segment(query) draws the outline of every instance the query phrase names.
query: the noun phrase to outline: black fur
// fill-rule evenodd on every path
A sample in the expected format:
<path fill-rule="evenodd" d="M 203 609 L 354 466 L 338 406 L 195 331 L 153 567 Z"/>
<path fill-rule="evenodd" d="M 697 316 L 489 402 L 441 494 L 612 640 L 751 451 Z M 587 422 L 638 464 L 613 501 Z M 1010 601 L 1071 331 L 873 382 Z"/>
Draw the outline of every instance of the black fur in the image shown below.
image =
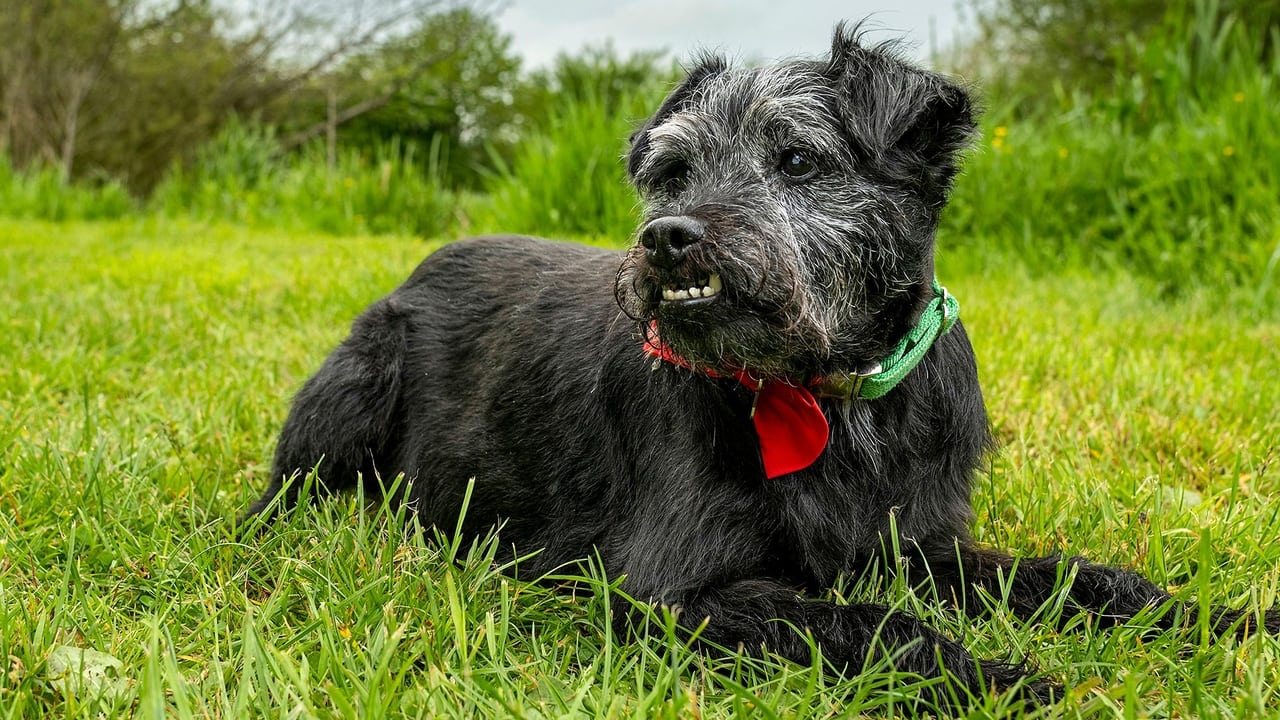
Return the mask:
<path fill-rule="evenodd" d="M 738 71 L 705 59 L 634 135 L 626 166 L 647 200 L 648 222 L 675 217 L 700 230 L 676 262 L 639 243 L 625 254 L 511 235 L 448 244 L 421 264 L 406 283 L 367 310 L 296 398 L 277 447 L 270 486 L 247 515 L 296 504 L 298 483 L 285 483 L 318 465 L 323 489 L 333 492 L 403 474 L 413 481 L 405 497 L 424 525 L 453 529 L 469 478 L 476 482 L 462 529 L 476 536 L 501 523 L 500 540 L 509 557 L 540 549 L 519 567 L 530 578 L 596 553 L 630 596 L 675 607 L 691 627 L 710 618 L 702 639 L 719 647 L 770 651 L 807 663 L 810 649 L 796 629 L 811 632 L 834 667 L 855 671 L 879 651 L 890 652 L 897 668 L 933 678 L 946 669 L 966 692 L 1017 685 L 1032 700 L 1051 697 L 1055 686 L 1017 664 L 981 661 L 916 618 L 875 604 L 842 605 L 805 598 L 870 567 L 906 567 L 914 582 L 933 581 L 940 598 L 980 610 L 979 589 L 1001 596 L 1001 579 L 1009 579 L 1009 608 L 1030 618 L 1051 598 L 1070 569 L 1069 608 L 1121 622 L 1148 607 L 1169 604 L 1166 625 L 1194 618 L 1195 613 L 1137 574 L 1072 558 L 1023 559 L 977 547 L 969 535 L 973 478 L 991 442 L 972 349 L 962 324 L 943 336 L 904 382 L 878 401 L 821 400 L 831 426 L 831 442 L 814 466 L 776 480 L 765 479 L 750 414 L 753 396 L 740 382 L 657 362 L 641 348 L 654 320 L 661 339 L 701 368 L 742 365 L 797 382 L 878 359 L 915 321 L 931 294 L 933 233 L 961 152 L 974 131 L 972 102 L 957 84 L 905 64 L 883 48 L 864 48 L 850 31 L 838 29 L 829 60 Z M 724 292 L 699 304 L 663 301 L 663 287 L 722 272 Z M 816 174 L 802 180 L 779 175 L 777 158 L 798 148 L 811 155 Z M 787 100 L 780 113 L 751 114 L 774 97 Z M 1220 610 L 1213 623 L 1225 632 L 1241 615 Z M 886 548 L 902 548 L 902 557 L 886 559 Z"/>

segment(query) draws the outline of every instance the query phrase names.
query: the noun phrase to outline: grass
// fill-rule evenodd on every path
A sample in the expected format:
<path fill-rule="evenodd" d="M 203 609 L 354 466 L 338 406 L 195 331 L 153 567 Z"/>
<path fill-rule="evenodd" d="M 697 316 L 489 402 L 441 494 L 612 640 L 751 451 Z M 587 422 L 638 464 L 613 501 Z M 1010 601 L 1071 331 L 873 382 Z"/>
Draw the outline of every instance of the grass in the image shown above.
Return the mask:
<path fill-rule="evenodd" d="M 433 246 L 405 237 L 334 237 L 145 218 L 81 225 L 0 220 L 0 561 L 0 716 L 6 717 L 787 717 L 893 716 L 920 689 L 883 666 L 844 680 L 782 661 L 702 660 L 669 631 L 640 642 L 610 634 L 609 608 L 625 601 L 598 572 L 560 589 L 512 581 L 492 566 L 492 544 L 405 536 L 394 508 L 363 512 L 358 498 L 340 498 L 289 516 L 256 543 L 236 543 L 227 524 L 264 483 L 274 434 L 294 392 L 366 304 L 396 285 Z M 959 299 L 978 352 L 990 410 L 1004 448 L 981 478 L 975 497 L 980 539 L 1032 553 L 1071 552 L 1135 567 L 1187 597 L 1253 609 L 1272 606 L 1280 593 L 1280 418 L 1274 386 L 1280 371 L 1280 319 L 1245 291 L 1191 290 L 1169 301 L 1152 280 L 1080 270 L 1035 277 L 1013 262 L 963 247 L 943 253 L 939 274 Z M 1106 632 L 1077 617 L 1068 633 L 999 613 L 981 620 L 943 611 L 897 585 L 882 589 L 854 582 L 838 591 L 843 599 L 882 599 L 923 616 L 985 656 L 1027 656 L 1074 689 L 1053 714 L 1069 717 L 1267 717 L 1280 709 L 1280 642 L 1267 636 L 1213 641 L 1196 629 L 1158 633 L 1139 622 Z M 1006 700 L 979 698 L 971 717 L 1003 717 Z"/>
<path fill-rule="evenodd" d="M 149 199 L 149 212 L 170 216 L 340 235 L 400 233 L 434 237 L 455 223 L 455 193 L 444 187 L 439 177 L 440 146 L 436 144 L 420 162 L 417 147 L 394 138 L 366 153 L 340 148 L 330 165 L 323 148 L 314 143 L 292 154 L 283 154 L 270 131 L 235 121 L 199 151 L 189 167 L 175 166 Z"/>
<path fill-rule="evenodd" d="M 1280 218 L 1274 202 L 1280 141 L 1268 127 L 1280 109 L 1280 95 L 1275 91 L 1280 65 L 1275 24 L 1243 22 L 1218 0 L 1166 3 L 1158 22 L 1146 32 L 1117 39 L 1108 54 L 1114 62 L 1110 82 L 1085 83 L 1066 75 L 1046 83 L 1042 63 L 990 59 L 985 134 L 958 184 L 945 224 L 949 236 L 987 248 L 995 246 L 1016 252 L 1032 266 L 1054 270 L 1066 262 L 1142 274 L 1159 282 L 1161 291 L 1172 296 L 1210 281 L 1222 287 L 1248 286 L 1275 303 L 1280 244 Z M 1014 13 L 1009 2 L 996 12 Z"/>
<path fill-rule="evenodd" d="M 665 88 L 637 95 L 615 108 L 598 99 L 588 98 L 566 104 L 546 121 L 545 125 L 519 145 L 514 158 L 490 178 L 487 195 L 472 205 L 473 230 L 484 232 L 524 232 L 562 236 L 601 234 L 621 238 L 630 236 L 639 219 L 639 198 L 627 181 L 622 157 L 631 130 L 659 103 Z"/>
<path fill-rule="evenodd" d="M 23 171 L 15 171 L 6 153 L 0 151 L 0 216 L 21 219 L 38 219 L 55 221 L 116 219 L 138 213 L 138 203 L 119 182 L 111 181 L 96 185 L 67 182 L 60 170 L 49 166 L 34 168 Z"/>
<path fill-rule="evenodd" d="M 967 160 L 945 220 L 945 236 L 981 249 L 999 248 L 1016 253 L 1031 266 L 1052 269 L 1065 264 L 1122 270 L 1157 280 L 1163 293 L 1174 295 L 1211 281 L 1223 287 L 1246 286 L 1279 299 L 1276 263 L 1280 255 L 1280 217 L 1275 210 L 1275 189 L 1280 182 L 1271 159 L 1280 155 L 1280 139 L 1260 125 L 1258 119 L 1280 113 L 1280 99 L 1267 76 L 1251 84 L 1224 86 L 1205 109 L 1149 129 L 1135 129 L 1115 120 L 1110 109 L 1081 105 L 1052 117 L 1027 121 L 1006 117 L 998 107 L 986 125 L 985 135 Z"/>

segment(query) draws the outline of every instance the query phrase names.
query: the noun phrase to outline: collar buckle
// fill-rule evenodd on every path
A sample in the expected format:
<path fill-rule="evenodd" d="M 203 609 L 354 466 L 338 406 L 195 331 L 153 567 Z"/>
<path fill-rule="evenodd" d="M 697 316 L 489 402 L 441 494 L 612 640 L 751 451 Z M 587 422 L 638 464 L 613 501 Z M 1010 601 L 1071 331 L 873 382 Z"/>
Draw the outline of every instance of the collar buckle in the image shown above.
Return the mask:
<path fill-rule="evenodd" d="M 822 378 L 812 389 L 813 393 L 818 397 L 842 400 L 851 400 L 859 396 L 865 381 L 883 372 L 882 362 L 874 362 L 856 371 Z"/>

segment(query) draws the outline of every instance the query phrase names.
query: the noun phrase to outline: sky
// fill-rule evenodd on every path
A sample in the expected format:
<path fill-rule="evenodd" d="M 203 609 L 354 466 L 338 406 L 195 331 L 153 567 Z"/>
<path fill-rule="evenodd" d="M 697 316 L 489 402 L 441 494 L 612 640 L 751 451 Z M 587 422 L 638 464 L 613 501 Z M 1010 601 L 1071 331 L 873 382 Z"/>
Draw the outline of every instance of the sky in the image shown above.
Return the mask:
<path fill-rule="evenodd" d="M 907 52 L 922 61 L 928 61 L 933 45 L 944 49 L 965 26 L 958 5 L 963 0 L 922 0 L 918 2 L 872 0 L 510 0 L 497 19 L 501 29 L 513 37 L 514 50 L 523 56 L 527 68 L 545 65 L 559 52 L 573 53 L 587 45 L 598 46 L 609 40 L 624 54 L 641 49 L 664 49 L 680 60 L 689 58 L 698 49 L 715 50 L 744 61 L 823 55 L 829 46 L 832 28 L 840 19 L 857 20 L 870 16 L 873 39 L 905 38 Z"/>

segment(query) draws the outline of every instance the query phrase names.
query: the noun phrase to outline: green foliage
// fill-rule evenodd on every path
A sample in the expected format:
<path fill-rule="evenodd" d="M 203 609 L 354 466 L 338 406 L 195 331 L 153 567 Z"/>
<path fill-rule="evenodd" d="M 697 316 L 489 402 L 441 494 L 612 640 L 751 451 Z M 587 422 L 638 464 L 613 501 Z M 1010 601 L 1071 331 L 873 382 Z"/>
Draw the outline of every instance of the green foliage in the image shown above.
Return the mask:
<path fill-rule="evenodd" d="M 0 3 L 0 145 L 20 169 L 55 162 L 69 178 L 93 178 L 104 175 L 121 182 L 141 197 L 149 194 L 175 160 L 190 160 L 188 152 L 212 138 L 225 122 L 236 116 L 279 119 L 289 115 L 302 91 L 315 81 L 328 88 L 346 79 L 337 71 L 345 61 L 386 51 L 388 63 L 403 60 L 404 48 L 393 44 L 403 32 L 426 23 L 438 37 L 453 41 L 464 36 L 440 11 L 455 4 L 428 0 L 400 0 L 370 3 L 316 2 L 252 3 L 173 0 L 10 0 Z M 415 63 L 461 62 L 476 54 L 473 70 L 495 57 L 444 42 L 442 54 L 421 56 Z M 373 73 L 367 82 L 351 82 L 346 89 L 363 92 L 352 103 L 374 102 L 385 89 L 386 74 Z M 459 93 L 459 78 L 446 75 L 438 79 Z"/>
<path fill-rule="evenodd" d="M 495 175 L 488 189 L 488 202 L 473 209 L 475 226 L 481 230 L 527 232 L 554 236 L 577 235 L 600 235 L 620 239 L 633 234 L 638 218 L 638 198 L 627 182 L 621 157 L 631 130 L 650 111 L 661 96 L 652 90 L 632 94 L 624 103 L 609 104 L 592 96 L 560 106 L 543 128 L 521 143 L 511 164 Z"/>
<path fill-rule="evenodd" d="M 489 717 L 677 718 L 898 716 L 919 685 L 880 663 L 845 681 L 827 676 L 819 663 L 700 658 L 670 631 L 670 617 L 655 612 L 656 635 L 636 640 L 612 634 L 612 616 L 628 602 L 611 579 L 590 571 L 576 582 L 511 580 L 492 567 L 493 545 L 403 532 L 403 513 L 349 496 L 306 505 L 248 543 L 232 539 L 229 520 L 264 486 L 273 441 L 291 395 L 345 333 L 353 315 L 401 281 L 431 247 L 405 236 L 346 238 L 153 219 L 91 224 L 0 222 L 0 484 L 0 702 L 8 718 Z M 962 303 L 1003 450 L 981 477 L 975 496 L 981 540 L 1029 552 L 1079 554 L 1136 568 L 1192 597 L 1256 610 L 1278 599 L 1280 463 L 1280 419 L 1264 386 L 1280 374 L 1277 321 L 1215 291 L 1160 302 L 1147 283 L 1122 274 L 1071 271 L 1036 280 L 983 247 L 946 253 L 938 272 Z M 1159 632 L 1142 619 L 1111 630 L 1047 607 L 1045 623 L 1023 623 L 999 608 L 983 618 L 956 612 L 907 587 L 846 583 L 830 596 L 838 602 L 878 601 L 911 611 L 986 657 L 1028 658 L 1073 688 L 1051 717 L 1270 717 L 1280 699 L 1280 640 L 1266 636 L 1214 642 L 1193 629 Z M 112 672 L 101 683 L 57 681 L 68 647 L 105 653 Z M 1004 697 L 980 697 L 968 718 L 1020 717 Z"/>
<path fill-rule="evenodd" d="M 1037 70 L 1023 66 L 1073 37 L 1064 27 L 1098 17 L 1112 18 L 1114 32 L 1086 31 L 1075 38 L 1106 71 L 1072 73 L 1056 65 L 1054 81 L 1034 75 L 993 75 L 984 139 L 968 159 L 939 236 L 944 247 L 967 245 L 1019 256 L 1031 266 L 1053 272 L 1065 264 L 1120 268 L 1157 280 L 1162 293 L 1176 295 L 1200 286 L 1250 288 L 1259 304 L 1280 298 L 1280 215 L 1275 208 L 1280 138 L 1273 130 L 1280 108 L 1278 34 L 1266 4 L 1245 7 L 1202 0 L 1174 4 L 1156 16 L 1141 13 L 1142 2 L 1064 7 L 1051 3 L 1036 15 L 1018 0 L 1009 0 L 1010 30 L 1028 43 L 1006 56 L 1010 73 Z M 638 200 L 624 180 L 621 159 L 629 132 L 656 105 L 672 77 L 654 52 L 620 57 L 609 46 L 559 58 L 550 68 L 517 81 L 508 43 L 489 18 L 461 11 L 433 17 L 420 31 L 350 60 L 334 78 L 351 80 L 350 101 L 400 78 L 410 78 L 402 93 L 342 131 L 332 165 L 314 143 L 286 153 L 271 125 L 235 120 L 173 171 L 142 211 L 335 233 L 410 232 L 428 236 L 484 231 L 515 231 L 622 239 L 634 233 Z M 0 173 L 0 215 L 39 218 L 117 217 L 135 210 L 119 183 L 69 185 L 37 163 L 17 173 L 4 162 Z M 409 72 L 416 58 L 438 56 L 420 77 Z M 450 56 L 450 32 L 468 51 Z"/>
<path fill-rule="evenodd" d="M 1251 15 L 1274 14 L 1267 22 L 1249 22 L 1248 16 L 1222 12 L 1214 0 L 1199 0 L 1192 5 L 1183 3 L 1173 5 L 1157 28 L 1146 36 L 1126 38 L 1129 66 L 1116 71 L 1111 85 L 1090 96 L 1124 124 L 1141 130 L 1212 115 L 1250 117 L 1258 108 L 1241 108 L 1235 112 L 1223 105 L 1224 96 L 1231 95 L 1238 104 L 1240 94 L 1270 91 L 1280 73 L 1280 3 L 1257 3 Z"/>
<path fill-rule="evenodd" d="M 1178 0 L 1170 3 L 1157 0 L 969 0 L 978 24 L 978 36 L 957 50 L 955 62 L 968 75 L 980 78 L 992 96 L 1008 99 L 1017 97 L 1019 115 L 1062 110 L 1061 95 L 1079 93 L 1095 97 L 1127 94 L 1130 82 L 1180 84 L 1193 95 L 1210 86 L 1198 85 L 1197 71 L 1221 67 L 1221 48 L 1214 47 L 1216 35 L 1233 24 L 1242 24 L 1260 41 L 1243 54 L 1246 62 L 1266 62 L 1276 48 L 1273 34 L 1280 30 L 1280 1 L 1244 2 L 1236 0 Z M 1167 63 L 1166 51 L 1177 48 L 1193 61 L 1197 55 L 1208 61 L 1197 67 Z"/>
<path fill-rule="evenodd" d="M 489 232 L 516 231 L 559 237 L 574 235 L 618 239 L 631 236 L 638 220 L 639 199 L 627 181 L 622 160 L 630 133 L 654 108 L 676 79 L 676 72 L 661 62 L 662 53 L 640 52 L 621 57 L 610 45 L 585 50 L 580 56 L 559 55 L 550 68 L 535 72 L 523 86 L 519 104 L 536 119 L 508 156 L 494 148 L 492 162 L 496 169 L 490 173 L 482 196 L 472 195 L 463 204 L 469 221 L 464 230 Z"/>
<path fill-rule="evenodd" d="M 0 152 L 0 216 L 57 221 L 115 219 L 134 213 L 137 205 L 125 188 L 113 180 L 96 186 L 86 182 L 68 182 L 61 171 L 47 166 L 34 167 L 24 171 L 15 171 L 5 155 Z"/>
<path fill-rule="evenodd" d="M 520 61 L 511 48 L 512 39 L 499 31 L 493 18 L 466 7 L 427 16 L 413 32 L 348 61 L 331 76 L 319 80 L 303 103 L 291 103 L 281 121 L 286 124 L 324 120 L 324 90 L 337 86 L 339 105 L 344 107 L 392 87 L 398 88 L 383 106 L 361 115 L 341 127 L 338 138 L 344 147 L 370 151 L 394 137 L 423 147 L 442 142 L 447 150 L 435 170 L 450 187 L 476 187 L 488 162 L 490 146 L 508 154 L 521 133 L 524 121 L 515 98 L 522 81 L 519 76 Z"/>
<path fill-rule="evenodd" d="M 250 40 L 237 43 L 224 35 L 220 16 L 210 3 L 149 2 L 145 0 L 22 0 L 0 4 L 0 143 L 16 166 L 37 172 L 44 164 L 57 164 L 65 177 L 92 180 L 105 176 L 139 194 L 151 189 L 176 157 L 207 139 L 230 113 L 262 105 L 264 89 L 276 79 Z"/>
<path fill-rule="evenodd" d="M 1264 41 L 1258 33 L 1229 17 L 1219 25 L 1212 7 L 1198 14 L 1168 17 L 1168 31 L 1141 42 L 1141 63 L 1133 73 L 1117 77 L 1111 90 L 1100 95 L 1062 91 L 1056 100 L 1061 112 L 1024 117 L 1021 96 L 995 98 L 987 119 L 986 138 L 967 162 L 940 234 L 946 243 L 1012 248 L 1033 266 L 1052 271 L 1068 261 L 1089 266 L 1112 265 L 1160 280 L 1164 292 L 1178 293 L 1198 284 L 1243 285 L 1259 290 L 1259 302 L 1276 287 L 1276 258 L 1280 256 L 1280 219 L 1274 205 L 1280 178 L 1275 158 L 1280 157 L 1280 139 L 1274 131 L 1274 118 L 1280 115 L 1280 93 L 1275 92 L 1280 63 L 1273 51 L 1264 65 L 1255 60 Z"/>
<path fill-rule="evenodd" d="M 417 149 L 394 140 L 376 146 L 368 157 L 355 150 L 341 149 L 334 169 L 327 167 L 324 148 L 312 145 L 293 155 L 281 155 L 269 131 L 253 125 L 232 122 L 213 142 L 199 150 L 196 161 L 188 168 L 176 168 L 152 197 L 152 207 L 171 216 L 191 215 L 203 219 L 301 229 L 338 234 L 402 233 L 433 237 L 443 234 L 453 221 L 455 197 L 436 177 L 437 148 L 422 162 L 416 161 Z"/>
<path fill-rule="evenodd" d="M 555 108 L 566 103 L 598 101 L 608 108 L 626 102 L 637 94 L 645 94 L 651 92 L 656 82 L 666 79 L 674 81 L 678 74 L 674 66 L 663 62 L 666 53 L 659 51 L 635 51 L 628 55 L 620 55 L 611 42 L 603 45 L 587 47 L 577 54 L 559 53 L 549 67 L 532 72 L 527 82 L 529 98 L 525 100 L 534 106 L 533 114 L 540 117 L 554 115 Z"/>

